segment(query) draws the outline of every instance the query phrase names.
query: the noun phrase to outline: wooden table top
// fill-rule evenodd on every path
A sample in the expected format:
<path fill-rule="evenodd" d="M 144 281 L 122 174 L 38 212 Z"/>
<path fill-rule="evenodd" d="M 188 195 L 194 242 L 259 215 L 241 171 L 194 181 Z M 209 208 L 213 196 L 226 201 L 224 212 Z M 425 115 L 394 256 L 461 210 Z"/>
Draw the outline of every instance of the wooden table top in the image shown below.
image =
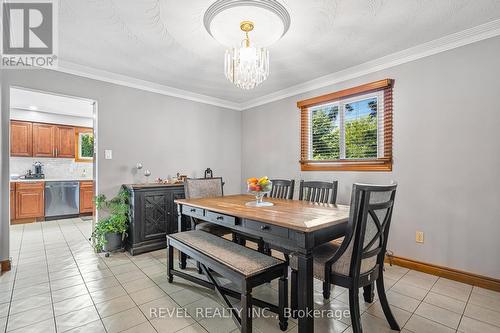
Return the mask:
<path fill-rule="evenodd" d="M 317 204 L 296 200 L 292 200 L 268 198 L 264 198 L 264 201 L 275 203 L 272 207 L 251 207 L 244 205 L 248 202 L 255 201 L 255 197 L 251 195 L 230 195 L 228 196 L 193 199 L 181 199 L 175 200 L 176 203 L 183 204 L 241 218 L 250 219 L 304 232 L 310 232 L 334 225 L 347 222 L 349 215 L 349 206 L 343 205 Z"/>

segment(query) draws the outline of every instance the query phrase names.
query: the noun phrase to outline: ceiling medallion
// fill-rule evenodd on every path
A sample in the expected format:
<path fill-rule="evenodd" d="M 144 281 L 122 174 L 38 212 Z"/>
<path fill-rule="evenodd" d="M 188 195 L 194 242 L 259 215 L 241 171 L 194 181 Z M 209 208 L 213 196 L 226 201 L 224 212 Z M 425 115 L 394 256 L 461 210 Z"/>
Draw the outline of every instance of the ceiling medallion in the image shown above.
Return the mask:
<path fill-rule="evenodd" d="M 244 89 L 252 89 L 266 80 L 269 74 L 269 51 L 263 47 L 273 44 L 283 37 L 290 27 L 290 15 L 284 6 L 275 0 L 217 0 L 206 10 L 204 17 L 204 24 L 207 31 L 213 38 L 228 48 L 225 55 L 225 76 L 238 87 Z M 241 41 L 241 31 L 245 34 L 245 38 Z M 238 25 L 242 31 L 234 29 Z M 250 32 L 252 36 L 252 43 L 250 43 Z"/>

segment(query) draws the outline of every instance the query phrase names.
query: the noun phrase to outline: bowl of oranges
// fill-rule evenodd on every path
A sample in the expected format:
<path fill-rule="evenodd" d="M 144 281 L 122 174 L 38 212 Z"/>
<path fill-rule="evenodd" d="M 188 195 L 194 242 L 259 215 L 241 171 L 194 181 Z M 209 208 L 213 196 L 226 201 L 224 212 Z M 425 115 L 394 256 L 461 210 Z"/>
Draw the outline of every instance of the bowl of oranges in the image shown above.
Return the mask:
<path fill-rule="evenodd" d="M 269 202 L 264 202 L 263 199 L 265 195 L 270 193 L 272 188 L 272 183 L 267 176 L 259 178 L 251 178 L 247 179 L 247 186 L 248 192 L 256 196 L 256 201 L 249 202 L 246 204 L 247 206 L 262 207 L 269 206 L 273 206 L 273 203 Z"/>

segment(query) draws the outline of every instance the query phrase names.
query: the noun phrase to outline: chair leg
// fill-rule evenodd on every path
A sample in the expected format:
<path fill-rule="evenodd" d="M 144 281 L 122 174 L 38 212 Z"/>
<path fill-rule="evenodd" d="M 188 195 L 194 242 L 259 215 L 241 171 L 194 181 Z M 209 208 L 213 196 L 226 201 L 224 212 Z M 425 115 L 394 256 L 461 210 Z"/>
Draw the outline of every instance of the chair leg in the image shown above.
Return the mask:
<path fill-rule="evenodd" d="M 327 282 L 323 282 L 323 295 L 324 299 L 329 299 L 331 294 L 331 284 Z"/>
<path fill-rule="evenodd" d="M 272 254 L 271 249 L 268 245 L 264 243 L 263 250 L 263 254 L 265 254 L 269 256 L 273 255 Z"/>
<path fill-rule="evenodd" d="M 283 254 L 284 256 L 284 258 L 287 264 L 289 264 L 290 260 L 289 259 L 289 254 L 285 253 Z"/>
<path fill-rule="evenodd" d="M 265 247 L 264 249 L 265 245 L 263 241 L 264 240 L 259 240 L 257 246 L 258 244 L 258 252 L 263 253 L 264 253 Z"/>
<path fill-rule="evenodd" d="M 291 302 L 290 306 L 293 318 L 296 319 L 296 313 L 298 309 L 298 290 L 297 292 L 298 285 L 297 283 L 298 273 L 297 271 L 292 269 L 291 272 Z"/>
<path fill-rule="evenodd" d="M 363 294 L 365 302 L 369 303 L 373 303 L 375 294 L 374 293 L 374 287 L 375 289 L 374 283 L 371 284 L 364 287 L 363 286 L 364 291 Z"/>
<path fill-rule="evenodd" d="M 182 269 L 186 269 L 187 263 L 187 255 L 179 251 L 179 268 Z"/>
<path fill-rule="evenodd" d="M 241 296 L 241 305 L 242 309 L 241 314 L 241 332 L 244 333 L 251 333 L 252 331 L 252 301 L 251 288 L 250 290 L 246 290 Z"/>
<path fill-rule="evenodd" d="M 288 319 L 285 315 L 286 308 L 288 307 L 288 285 L 287 274 L 288 269 L 286 269 L 283 276 L 280 278 L 279 283 L 279 324 L 280 328 L 282 331 L 286 331 L 288 327 Z"/>
<path fill-rule="evenodd" d="M 400 331 L 400 328 L 390 308 L 387 298 L 384 285 L 382 271 L 376 281 L 376 283 L 378 296 L 384 313 L 387 320 L 392 330 L 395 330 Z"/>
<path fill-rule="evenodd" d="M 174 260 L 174 252 L 173 254 L 174 249 L 169 243 L 167 239 L 167 248 L 168 246 L 167 253 L 168 258 L 167 261 L 167 274 L 168 282 L 171 283 L 173 282 L 173 276 L 171 273 L 172 268 L 173 270 Z"/>
<path fill-rule="evenodd" d="M 198 274 L 202 274 L 203 272 L 202 273 L 202 268 L 200 262 L 197 262 L 197 266 Z"/>
<path fill-rule="evenodd" d="M 353 286 L 349 291 L 349 301 L 350 313 L 352 325 L 353 333 L 362 333 L 361 319 L 359 305 L 359 289 L 357 286 Z"/>

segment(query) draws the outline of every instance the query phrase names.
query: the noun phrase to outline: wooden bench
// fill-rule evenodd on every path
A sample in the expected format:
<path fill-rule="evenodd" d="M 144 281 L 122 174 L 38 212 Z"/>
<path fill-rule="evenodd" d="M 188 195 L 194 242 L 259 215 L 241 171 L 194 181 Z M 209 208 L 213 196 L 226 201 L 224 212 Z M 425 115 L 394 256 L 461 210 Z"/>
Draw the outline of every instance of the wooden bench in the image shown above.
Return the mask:
<path fill-rule="evenodd" d="M 174 274 L 193 282 L 215 290 L 220 297 L 231 311 L 233 319 L 242 332 L 252 332 L 252 323 L 253 305 L 263 308 L 278 314 L 280 329 L 284 331 L 287 329 L 287 319 L 285 315 L 288 299 L 288 289 L 287 285 L 288 267 L 286 262 L 240 245 L 225 239 L 200 230 L 194 230 L 167 235 L 168 255 L 168 264 L 167 269 L 168 281 L 172 283 Z M 185 272 L 174 269 L 174 247 L 199 262 L 209 281 L 198 278 Z M 279 304 L 275 305 L 264 301 L 252 298 L 252 289 L 271 280 L 279 277 Z M 241 291 L 237 291 L 221 286 L 213 275 L 213 271 L 228 279 Z M 241 317 L 237 312 L 227 297 L 228 296 L 241 300 Z"/>

